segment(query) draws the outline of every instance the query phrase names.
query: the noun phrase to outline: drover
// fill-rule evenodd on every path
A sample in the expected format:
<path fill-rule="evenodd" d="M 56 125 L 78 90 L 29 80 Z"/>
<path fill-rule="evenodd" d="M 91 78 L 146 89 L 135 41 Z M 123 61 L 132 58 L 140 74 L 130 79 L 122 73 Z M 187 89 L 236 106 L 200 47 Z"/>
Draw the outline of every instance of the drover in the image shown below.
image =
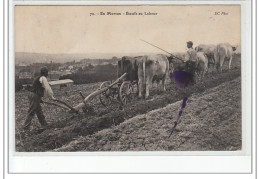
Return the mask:
<path fill-rule="evenodd" d="M 48 77 L 48 68 L 46 67 L 42 67 L 41 70 L 41 75 L 35 78 L 33 82 L 31 91 L 28 96 L 29 100 L 29 108 L 25 122 L 23 127 L 25 130 L 29 129 L 31 122 L 35 114 L 35 112 L 42 127 L 43 128 L 45 128 L 47 125 L 44 114 L 43 115 L 42 109 L 40 104 L 42 101 L 42 99 L 41 99 L 44 95 L 44 91 L 49 95 L 52 100 L 56 100 L 53 95 L 53 92 L 48 82 L 46 77 Z"/>

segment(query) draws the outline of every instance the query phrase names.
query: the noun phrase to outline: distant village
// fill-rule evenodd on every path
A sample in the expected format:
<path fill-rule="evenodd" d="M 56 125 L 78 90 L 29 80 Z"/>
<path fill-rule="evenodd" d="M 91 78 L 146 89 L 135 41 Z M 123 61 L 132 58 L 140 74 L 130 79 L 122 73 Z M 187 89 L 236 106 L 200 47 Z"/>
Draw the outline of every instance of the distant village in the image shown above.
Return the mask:
<path fill-rule="evenodd" d="M 83 59 L 77 62 L 75 60 L 70 62 L 62 63 L 54 63 L 51 61 L 48 63 L 33 63 L 29 65 L 28 65 L 24 63 L 16 64 L 15 67 L 15 73 L 16 79 L 25 80 L 33 79 L 35 77 L 39 75 L 40 68 L 43 66 L 47 66 L 49 70 L 49 75 L 48 79 L 49 81 L 53 81 L 58 80 L 65 76 L 70 75 L 77 73 L 84 73 L 82 72 L 90 73 L 94 73 L 96 72 L 95 68 L 98 66 L 102 66 L 111 65 L 116 66 L 117 64 L 118 58 L 116 57 L 111 58 L 113 59 L 99 59 L 95 60 L 91 59 Z"/>

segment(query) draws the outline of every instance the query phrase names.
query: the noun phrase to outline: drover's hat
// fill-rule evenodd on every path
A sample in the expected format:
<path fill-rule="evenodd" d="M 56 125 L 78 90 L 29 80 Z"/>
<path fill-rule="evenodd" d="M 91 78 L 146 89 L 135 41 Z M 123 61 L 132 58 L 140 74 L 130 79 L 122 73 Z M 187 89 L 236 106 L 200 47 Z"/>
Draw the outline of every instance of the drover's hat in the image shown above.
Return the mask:
<path fill-rule="evenodd" d="M 188 41 L 187 44 L 189 44 L 193 45 L 193 42 L 192 41 Z"/>
<path fill-rule="evenodd" d="M 43 72 L 48 72 L 48 68 L 45 66 L 43 67 L 41 67 L 40 71 Z"/>

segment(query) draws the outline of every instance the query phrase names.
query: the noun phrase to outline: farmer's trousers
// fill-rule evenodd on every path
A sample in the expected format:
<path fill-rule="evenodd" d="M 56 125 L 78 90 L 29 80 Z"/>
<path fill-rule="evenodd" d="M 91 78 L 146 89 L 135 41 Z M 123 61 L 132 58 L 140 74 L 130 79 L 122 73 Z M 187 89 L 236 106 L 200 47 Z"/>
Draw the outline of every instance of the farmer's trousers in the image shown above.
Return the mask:
<path fill-rule="evenodd" d="M 41 100 L 41 97 L 35 93 L 31 92 L 30 93 L 28 96 L 29 100 L 29 108 L 25 122 L 23 127 L 24 129 L 28 129 L 35 114 L 36 114 L 40 123 L 43 127 L 47 125 L 44 114 L 43 115 L 42 109 L 40 104 Z"/>

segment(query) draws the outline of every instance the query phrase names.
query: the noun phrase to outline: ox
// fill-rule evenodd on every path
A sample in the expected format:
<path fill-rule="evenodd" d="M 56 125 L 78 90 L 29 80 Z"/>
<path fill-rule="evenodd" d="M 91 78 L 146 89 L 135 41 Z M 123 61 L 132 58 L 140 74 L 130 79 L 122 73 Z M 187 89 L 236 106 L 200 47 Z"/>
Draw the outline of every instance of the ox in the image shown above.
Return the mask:
<path fill-rule="evenodd" d="M 151 88 L 152 84 L 153 81 L 157 81 L 157 88 L 160 81 L 161 79 L 162 81 L 163 90 L 166 91 L 165 84 L 165 82 L 169 72 L 169 62 L 166 56 L 161 54 L 157 54 L 159 55 L 144 56 L 140 58 L 141 59 L 136 61 L 138 66 L 138 78 L 139 98 L 143 97 L 142 96 L 142 92 L 146 91 L 145 92 L 145 98 L 149 98 L 149 89 Z"/>
<path fill-rule="evenodd" d="M 125 73 L 127 73 L 126 80 L 129 81 L 134 82 L 132 81 L 137 81 L 138 79 L 138 68 L 137 63 L 138 57 L 129 57 L 126 56 L 122 57 L 122 59 L 118 61 L 118 77 L 119 77 Z"/>
<path fill-rule="evenodd" d="M 213 70 L 216 63 L 216 58 L 217 46 L 215 45 L 207 45 L 202 44 L 198 45 L 196 48 L 195 46 L 195 51 L 200 52 L 204 52 L 208 59 L 208 66 L 212 66 L 212 68 Z"/>
<path fill-rule="evenodd" d="M 185 57 L 185 53 L 175 53 L 175 54 L 168 57 L 167 56 L 169 63 L 169 73 L 172 74 L 177 70 L 184 70 L 185 66 L 184 57 Z"/>
<path fill-rule="evenodd" d="M 186 64 L 189 61 L 195 62 L 195 68 L 193 65 L 193 69 L 191 69 L 198 80 L 200 80 L 204 78 L 205 74 L 208 70 L 208 59 L 204 52 L 197 52 L 194 50 L 190 50 L 186 52 L 185 58 Z"/>
<path fill-rule="evenodd" d="M 191 94 L 190 93 L 192 89 L 191 87 L 190 89 L 190 85 L 194 84 L 196 69 L 196 62 L 191 60 L 188 59 L 190 58 L 187 58 L 185 53 L 183 53 L 183 55 L 176 58 L 176 56 L 172 56 L 168 57 L 168 59 L 170 63 L 170 70 L 171 68 L 170 75 L 170 79 L 175 83 L 177 88 L 181 90 L 182 94 L 184 91 L 185 95 Z M 186 56 L 186 60 L 185 58 Z"/>
<path fill-rule="evenodd" d="M 236 49 L 236 47 L 232 47 L 229 43 L 221 43 L 217 45 L 217 49 L 216 58 L 217 71 L 223 72 L 222 71 L 222 69 L 224 61 L 227 60 L 229 62 L 228 67 L 229 71 L 230 70 L 233 56 L 233 51 L 237 50 Z"/>

